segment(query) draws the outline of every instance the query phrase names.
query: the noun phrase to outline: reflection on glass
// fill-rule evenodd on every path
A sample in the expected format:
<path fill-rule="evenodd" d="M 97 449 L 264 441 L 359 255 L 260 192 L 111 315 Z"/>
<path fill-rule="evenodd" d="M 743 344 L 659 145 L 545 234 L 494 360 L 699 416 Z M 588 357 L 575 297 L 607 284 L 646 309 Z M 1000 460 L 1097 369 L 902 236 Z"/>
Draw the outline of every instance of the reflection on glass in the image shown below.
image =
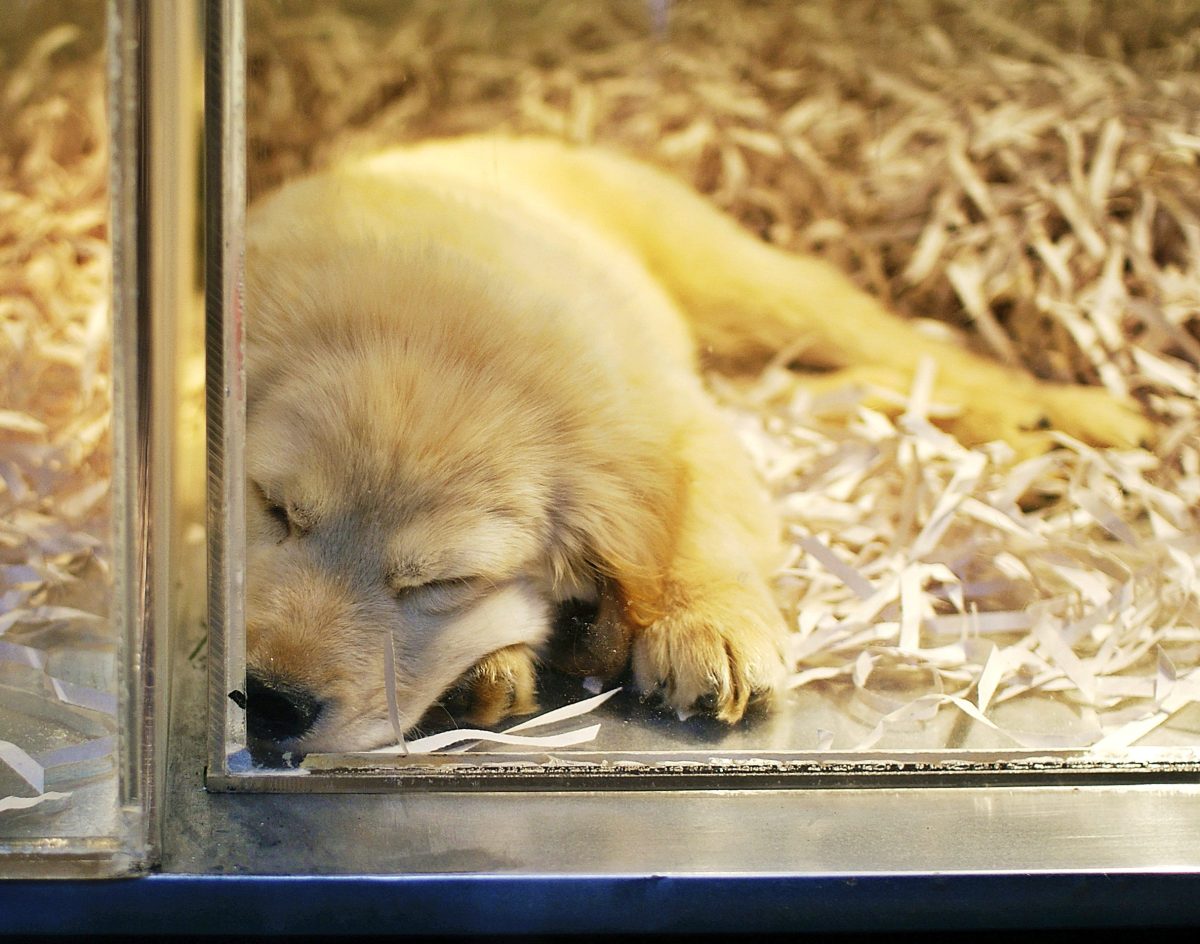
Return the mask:
<path fill-rule="evenodd" d="M 108 163 L 103 54 L 103 3 L 25 5 L 6 11 L 0 33 L 0 300 L 0 848 L 8 841 L 99 838 L 116 834 L 118 797 L 114 762 L 117 702 L 117 633 L 110 616 L 112 553 L 111 524 L 111 347 L 107 186 Z"/>
<path fill-rule="evenodd" d="M 949 8 L 930 20 L 925 5 L 866 3 L 429 2 L 321 4 L 252 2 L 248 41 L 248 188 L 252 201 L 299 177 L 386 147 L 466 134 L 535 136 L 610 149 L 673 175 L 741 224 L 748 239 L 828 261 L 900 315 L 920 319 L 913 332 L 863 321 L 848 287 L 832 282 L 778 292 L 773 256 L 760 249 L 727 306 L 742 318 L 759 318 L 745 295 L 760 292 L 763 306 L 833 308 L 780 342 L 733 365 L 713 364 L 703 378 L 770 489 L 789 551 L 773 587 L 787 625 L 785 677 L 776 709 L 731 727 L 643 704 L 627 675 L 625 691 L 593 710 L 604 723 L 582 750 L 819 751 L 1194 748 L 1200 740 L 1200 642 L 1197 408 L 1200 182 L 1193 116 L 1200 102 L 1195 11 L 1166 5 L 1130 14 L 1113 7 L 1010 2 Z M 718 290 L 699 232 L 670 213 L 653 221 L 662 254 L 642 263 L 679 302 Z M 406 652 L 399 638 L 365 646 L 378 743 L 468 723 L 447 700 L 413 731 L 389 694 Z M 305 533 L 311 507 L 263 488 L 247 498 L 283 538 Z M 272 723 L 310 724 L 322 707 L 294 695 L 283 677 L 263 699 Z M 541 671 L 541 708 L 585 700 L 597 681 Z M 595 223 L 595 182 L 582 172 L 550 202 Z M 516 161 L 482 189 L 551 192 L 555 185 Z M 428 172 L 457 186 L 483 166 L 455 165 L 452 148 L 428 158 Z M 627 240 L 626 217 L 669 197 L 646 193 L 596 226 Z M 604 614 L 605 585 L 591 609 L 560 610 L 560 629 Z M 322 658 L 319 640 L 297 657 L 300 677 Z M 348 229 L 332 204 L 322 208 L 331 239 Z M 247 315 L 252 370 L 257 316 L 252 295 Z M 514 260 L 494 255 L 540 279 L 537 259 Z M 575 717 L 546 732 L 587 728 L 593 721 Z"/>

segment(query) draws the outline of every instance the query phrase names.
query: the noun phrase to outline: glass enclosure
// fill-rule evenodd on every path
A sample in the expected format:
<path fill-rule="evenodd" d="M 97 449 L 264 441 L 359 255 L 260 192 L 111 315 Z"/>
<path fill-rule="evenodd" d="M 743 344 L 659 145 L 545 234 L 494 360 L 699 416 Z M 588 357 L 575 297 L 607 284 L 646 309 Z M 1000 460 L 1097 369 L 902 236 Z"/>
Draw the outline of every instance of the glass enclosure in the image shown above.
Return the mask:
<path fill-rule="evenodd" d="M 994 3 L 570 0 L 206 0 L 65 0 L 5 7 L 0 39 L 0 876 L 393 872 L 425 897 L 428 874 L 580 875 L 1023 870 L 1043 862 L 1021 838 L 1057 829 L 1053 868 L 1082 871 L 1191 862 L 1188 806 L 1200 766 L 1200 409 L 1200 15 L 1191 4 Z M 481 796 L 211 798 L 200 790 L 202 764 L 211 790 L 280 792 L 482 791 Z M 639 792 L 488 797 L 489 790 L 612 788 Z M 656 794 L 653 788 L 755 786 L 731 808 L 726 791 Z M 1008 784 L 1096 783 L 1093 791 L 1005 791 Z M 660 825 L 654 858 L 629 838 Z M 1124 789 L 1125 783 L 1183 783 L 1184 791 Z"/>
<path fill-rule="evenodd" d="M 856 2 L 408 2 L 257 0 L 246 5 L 244 87 L 237 4 L 223 4 L 223 58 L 208 87 L 223 90 L 221 125 L 210 124 L 209 154 L 222 173 L 221 284 L 209 288 L 226 336 L 208 340 L 224 400 L 209 442 L 219 442 L 224 489 L 211 510 L 222 620 L 214 620 L 212 785 L 228 788 L 348 789 L 361 777 L 380 783 L 592 782 L 609 777 L 926 769 L 1009 771 L 1193 769 L 1200 756 L 1199 412 L 1200 312 L 1200 16 L 1191 5 L 1007 2 L 984 5 Z M 359 285 L 336 299 L 349 310 L 381 281 L 368 257 L 381 239 L 404 245 L 372 201 L 340 203 L 290 183 L 328 172 L 378 174 L 424 194 L 423 172 L 464 215 L 503 202 L 505 239 L 470 241 L 439 213 L 414 239 L 447 238 L 538 283 L 567 256 L 520 257 L 524 229 L 562 212 L 616 241 L 643 239 L 628 286 L 649 278 L 684 308 L 720 278 L 724 257 L 760 260 L 721 304 L 769 289 L 779 258 L 823 259 L 896 314 L 895 322 L 855 321 L 859 295 L 840 280 L 793 288 L 796 304 L 826 291 L 833 311 L 746 359 L 701 346 L 704 386 L 766 485 L 787 553 L 769 580 L 787 627 L 777 703 L 730 725 L 681 703 L 658 707 L 625 654 L 556 671 L 553 639 L 540 639 L 536 713 L 521 680 L 492 724 L 455 705 L 464 682 L 435 693 L 417 725 L 404 715 L 405 660 L 414 650 L 403 615 L 374 637 L 346 632 L 362 670 L 355 683 L 375 690 L 373 737 L 339 740 L 317 678 L 333 644 L 318 632 L 293 641 L 289 666 L 312 686 L 298 698 L 267 644 L 266 618 L 238 597 L 256 581 L 255 541 L 319 543 L 319 508 L 345 497 L 335 474 L 303 508 L 262 479 L 263 455 L 282 448 L 255 389 L 272 318 L 332 289 L 297 270 L 273 271 L 272 239 L 317 222 L 326 245 L 307 261 L 323 272 L 341 239 L 350 249 L 331 278 Z M 552 630 L 587 648 L 606 619 L 606 579 L 629 617 L 629 586 L 600 567 L 599 588 L 576 611 L 556 596 Z M 511 158 L 514 135 L 631 157 L 638 188 L 605 190 L 607 158 Z M 727 254 L 702 255 L 709 217 L 676 192 L 679 182 L 742 228 Z M 303 330 L 277 343 L 313 374 L 307 397 L 322 398 L 320 356 Z M 348 467 L 376 440 L 361 416 L 362 432 L 339 438 Z M 266 747 L 247 752 L 245 707 L 259 705 Z M 305 598 L 316 613 L 338 595 L 315 570 Z M 318 423 L 348 420 L 333 403 L 362 379 L 345 372 Z M 242 384 L 244 302 L 250 414 L 228 399 Z M 414 145 L 475 134 L 477 154 Z M 318 718 L 322 740 L 275 734 Z M 238 276 L 249 204 L 248 298 Z M 465 576 L 439 575 L 432 593 L 460 593 Z M 398 145 L 402 156 L 371 163 L 367 156 Z M 353 242 L 354 213 L 374 242 Z M 247 470 L 239 441 L 243 418 L 249 429 Z M 730 469 L 739 461 L 717 451 L 710 464 Z M 359 565 L 377 568 L 362 538 Z"/>

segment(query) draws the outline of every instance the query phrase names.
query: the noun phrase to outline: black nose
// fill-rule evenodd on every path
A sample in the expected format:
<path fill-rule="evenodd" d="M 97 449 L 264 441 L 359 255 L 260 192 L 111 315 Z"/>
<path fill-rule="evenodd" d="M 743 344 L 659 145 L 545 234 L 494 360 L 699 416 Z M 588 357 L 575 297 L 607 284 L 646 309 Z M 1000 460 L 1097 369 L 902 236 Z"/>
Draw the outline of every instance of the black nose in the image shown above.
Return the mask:
<path fill-rule="evenodd" d="M 246 682 L 246 693 L 247 729 L 251 740 L 281 741 L 302 736 L 312 728 L 323 708 L 323 702 L 302 687 L 276 681 L 268 681 L 249 673 Z"/>

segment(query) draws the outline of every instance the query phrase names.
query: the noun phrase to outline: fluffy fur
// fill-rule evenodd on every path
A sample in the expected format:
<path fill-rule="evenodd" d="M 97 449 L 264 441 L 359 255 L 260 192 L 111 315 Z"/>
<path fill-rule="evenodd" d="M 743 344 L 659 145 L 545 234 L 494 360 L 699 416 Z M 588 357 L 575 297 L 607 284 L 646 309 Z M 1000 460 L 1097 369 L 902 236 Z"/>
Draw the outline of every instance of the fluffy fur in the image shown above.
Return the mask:
<path fill-rule="evenodd" d="M 1099 444 L 1136 442 L 1150 431 L 1138 414 L 1095 390 L 1047 385 L 917 333 L 820 261 L 787 255 L 752 238 L 679 183 L 648 167 L 603 151 L 534 140 L 472 138 L 391 151 L 288 184 L 250 211 L 246 291 L 248 335 L 248 668 L 262 690 L 302 694 L 311 726 L 271 737 L 290 750 L 364 749 L 392 740 L 384 681 L 384 647 L 394 646 L 398 721 L 407 729 L 456 682 L 483 722 L 533 710 L 535 666 L 540 656 L 574 671 L 616 675 L 631 663 L 635 685 L 678 709 L 702 708 L 731 723 L 779 688 L 785 630 L 767 582 L 780 557 L 778 528 L 748 461 L 703 388 L 697 367 L 750 370 L 785 348 L 825 371 L 816 383 L 843 383 L 856 378 L 904 387 L 924 356 L 937 362 L 937 399 L 963 408 L 951 425 L 967 441 L 1005 437 L 1023 451 L 1040 448 L 1047 423 Z M 565 643 L 551 632 L 561 605 L 593 600 L 599 610 L 590 632 Z"/>

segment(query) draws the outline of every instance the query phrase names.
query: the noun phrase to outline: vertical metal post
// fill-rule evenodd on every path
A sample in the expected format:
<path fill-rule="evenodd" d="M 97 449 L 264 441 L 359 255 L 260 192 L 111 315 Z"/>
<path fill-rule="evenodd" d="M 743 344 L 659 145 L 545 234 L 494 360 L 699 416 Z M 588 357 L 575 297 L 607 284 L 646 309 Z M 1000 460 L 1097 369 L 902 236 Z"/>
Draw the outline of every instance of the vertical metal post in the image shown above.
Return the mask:
<path fill-rule="evenodd" d="M 143 133 L 146 215 L 144 258 L 150 273 L 145 305 L 151 329 L 148 344 L 152 369 L 150 390 L 147 501 L 148 514 L 150 619 L 153 630 L 142 642 L 145 708 L 152 720 L 144 732 L 143 780 L 153 788 L 146 791 L 151 848 L 156 849 L 160 800 L 166 780 L 165 737 L 168 725 L 168 672 L 171 645 L 179 630 L 173 585 L 184 523 L 176 486 L 180 477 L 191 474 L 196 457 L 179 455 L 177 436 L 182 354 L 200 346 L 193 317 L 199 249 L 196 222 L 199 205 L 198 155 L 199 109 L 197 81 L 199 64 L 199 7 L 195 0 L 142 0 L 144 18 L 146 127 Z"/>
<path fill-rule="evenodd" d="M 209 773 L 227 773 L 227 744 L 244 742 L 244 722 L 239 712 L 231 712 L 227 693 L 244 676 L 244 481 L 243 460 L 245 413 L 244 337 L 242 299 L 243 236 L 245 209 L 244 75 L 245 71 L 244 14 L 242 0 L 208 0 L 206 7 L 205 79 L 206 283 L 206 352 L 209 590 L 208 595 L 210 721 L 208 763 Z"/>
<path fill-rule="evenodd" d="M 110 0 L 108 12 L 109 110 L 111 129 L 110 214 L 113 267 L 113 531 L 114 557 L 113 618 L 120 634 L 121 653 L 119 683 L 119 765 L 120 801 L 124 807 L 134 807 L 143 799 L 143 699 L 142 644 L 148 612 L 148 595 L 143 564 L 146 559 L 144 465 L 142 407 L 144 381 L 142 347 L 146 330 L 142 315 L 142 178 L 141 153 L 143 108 L 141 4 L 136 0 Z"/>
<path fill-rule="evenodd" d="M 195 161 L 197 118 L 194 81 L 197 47 L 197 6 L 190 0 L 161 4 L 147 0 L 111 0 L 109 10 L 110 113 L 112 124 L 111 218 L 113 251 L 114 411 L 114 613 L 123 646 L 120 683 L 120 799 L 129 819 L 129 831 L 146 858 L 153 859 L 158 848 L 159 803 L 165 778 L 165 736 L 168 712 L 166 675 L 172 626 L 171 560 L 180 525 L 174 485 L 176 467 L 174 430 L 179 400 L 177 385 L 180 337 L 175 330 L 192 299 L 196 257 L 195 208 L 198 201 Z"/>

